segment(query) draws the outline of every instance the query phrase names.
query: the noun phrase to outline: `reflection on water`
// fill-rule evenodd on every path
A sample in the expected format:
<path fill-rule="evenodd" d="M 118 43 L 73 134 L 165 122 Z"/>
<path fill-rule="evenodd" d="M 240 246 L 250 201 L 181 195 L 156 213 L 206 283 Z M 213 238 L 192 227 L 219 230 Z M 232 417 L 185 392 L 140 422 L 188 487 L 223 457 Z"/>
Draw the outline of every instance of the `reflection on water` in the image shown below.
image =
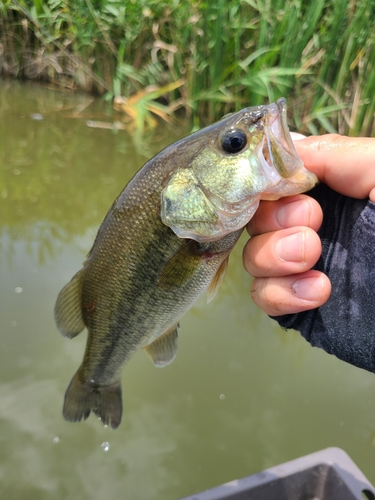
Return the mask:
<path fill-rule="evenodd" d="M 10 499 L 154 499 L 173 500 L 329 446 L 343 447 L 368 477 L 375 483 L 375 420 L 374 375 L 349 366 L 310 346 L 294 332 L 284 332 L 249 302 L 250 281 L 241 267 L 241 244 L 233 252 L 228 275 L 216 299 L 208 305 L 203 298 L 181 322 L 179 352 L 173 364 L 162 370 L 156 370 L 142 352 L 136 354 L 123 372 L 124 417 L 122 425 L 115 431 L 105 428 L 92 416 L 85 422 L 71 425 L 63 420 L 61 410 L 65 389 L 82 358 L 85 342 L 84 334 L 69 342 L 58 333 L 53 320 L 53 307 L 58 292 L 80 267 L 109 206 L 128 180 L 147 158 L 184 132 L 162 128 L 149 137 L 135 137 L 127 132 L 87 127 L 88 119 L 111 123 L 117 119 L 101 101 L 88 102 L 87 97 L 10 83 L 1 83 L 0 88 L 0 265 L 1 272 L 0 404 L 0 497 Z"/>

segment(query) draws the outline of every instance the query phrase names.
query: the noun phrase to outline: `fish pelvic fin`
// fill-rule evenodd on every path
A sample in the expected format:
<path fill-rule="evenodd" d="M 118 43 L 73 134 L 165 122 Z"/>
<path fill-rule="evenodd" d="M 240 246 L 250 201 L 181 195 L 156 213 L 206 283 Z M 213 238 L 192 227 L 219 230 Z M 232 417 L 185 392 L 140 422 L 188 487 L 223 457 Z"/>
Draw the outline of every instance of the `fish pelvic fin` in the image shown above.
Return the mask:
<path fill-rule="evenodd" d="M 177 354 L 178 340 L 178 323 L 169 330 L 147 346 L 143 348 L 153 362 L 155 366 L 160 368 L 169 365 L 175 358 Z"/>
<path fill-rule="evenodd" d="M 207 303 L 211 302 L 215 297 L 217 293 L 217 292 L 221 285 L 225 276 L 228 267 L 229 257 L 229 256 L 225 258 L 225 259 L 221 264 L 218 269 L 209 286 L 207 290 Z"/>
<path fill-rule="evenodd" d="M 98 386 L 86 381 L 82 378 L 79 369 L 71 382 L 66 392 L 64 401 L 63 412 L 64 419 L 70 422 L 77 422 L 87 419 L 91 412 L 95 413 L 101 420 L 104 425 L 109 425 L 114 429 L 120 425 L 122 416 L 122 393 L 120 380 L 108 386 Z"/>
<path fill-rule="evenodd" d="M 81 332 L 86 327 L 83 319 L 81 303 L 84 274 L 84 269 L 81 269 L 61 291 L 58 296 L 55 307 L 54 313 L 57 326 L 60 332 L 67 338 L 73 338 Z"/>

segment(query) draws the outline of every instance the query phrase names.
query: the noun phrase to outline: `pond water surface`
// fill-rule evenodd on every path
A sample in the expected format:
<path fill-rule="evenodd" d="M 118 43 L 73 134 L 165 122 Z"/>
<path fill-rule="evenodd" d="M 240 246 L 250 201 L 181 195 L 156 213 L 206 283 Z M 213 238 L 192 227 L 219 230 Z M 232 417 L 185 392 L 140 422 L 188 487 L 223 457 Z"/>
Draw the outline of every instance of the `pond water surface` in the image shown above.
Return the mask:
<path fill-rule="evenodd" d="M 12 82 L 0 82 L 0 325 L 0 497 L 8 499 L 78 499 L 174 500 L 330 446 L 342 447 L 375 484 L 375 375 L 353 367 L 311 346 L 295 332 L 286 332 L 253 305 L 249 297 L 250 279 L 241 266 L 241 252 L 245 237 L 233 252 L 227 276 L 215 300 L 208 305 L 204 297 L 181 321 L 178 357 L 171 365 L 161 370 L 155 369 L 143 352 L 137 353 L 124 370 L 122 379 L 124 412 L 122 424 L 116 431 L 104 428 L 94 415 L 84 422 L 74 424 L 65 422 L 61 413 L 64 391 L 82 359 L 86 333 L 69 342 L 60 335 L 54 323 L 53 310 L 58 292 L 80 267 L 93 241 L 98 227 L 112 202 L 138 168 L 161 148 L 185 134 L 187 129 L 163 126 L 142 138 L 129 131 L 92 127 L 93 122 L 113 123 L 115 119 L 109 106 L 99 100 Z"/>

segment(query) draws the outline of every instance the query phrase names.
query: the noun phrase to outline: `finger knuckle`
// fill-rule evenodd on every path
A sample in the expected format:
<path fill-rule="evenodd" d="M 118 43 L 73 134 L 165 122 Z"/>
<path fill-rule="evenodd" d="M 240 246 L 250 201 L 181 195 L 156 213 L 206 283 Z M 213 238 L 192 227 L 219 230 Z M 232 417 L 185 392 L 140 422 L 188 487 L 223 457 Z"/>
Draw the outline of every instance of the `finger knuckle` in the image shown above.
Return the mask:
<path fill-rule="evenodd" d="M 261 279 L 254 279 L 252 287 L 251 292 L 254 303 L 262 309 L 268 314 L 276 315 L 282 314 L 285 306 L 284 302 L 280 298 L 280 297 L 275 288 L 272 284 L 272 281 L 268 278 L 263 278 Z"/>

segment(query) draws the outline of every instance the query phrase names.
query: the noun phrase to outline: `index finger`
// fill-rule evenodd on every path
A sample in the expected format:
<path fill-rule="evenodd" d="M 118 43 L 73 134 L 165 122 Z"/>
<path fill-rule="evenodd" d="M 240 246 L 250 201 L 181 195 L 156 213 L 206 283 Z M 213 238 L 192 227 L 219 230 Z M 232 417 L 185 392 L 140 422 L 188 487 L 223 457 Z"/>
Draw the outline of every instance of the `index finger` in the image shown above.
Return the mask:
<path fill-rule="evenodd" d="M 251 220 L 247 226 L 247 230 L 251 236 L 264 233 L 297 226 L 304 226 L 309 227 L 316 231 L 318 230 L 322 222 L 322 210 L 318 202 L 312 198 L 303 194 L 282 198 L 276 201 L 261 201 L 259 207 Z"/>

